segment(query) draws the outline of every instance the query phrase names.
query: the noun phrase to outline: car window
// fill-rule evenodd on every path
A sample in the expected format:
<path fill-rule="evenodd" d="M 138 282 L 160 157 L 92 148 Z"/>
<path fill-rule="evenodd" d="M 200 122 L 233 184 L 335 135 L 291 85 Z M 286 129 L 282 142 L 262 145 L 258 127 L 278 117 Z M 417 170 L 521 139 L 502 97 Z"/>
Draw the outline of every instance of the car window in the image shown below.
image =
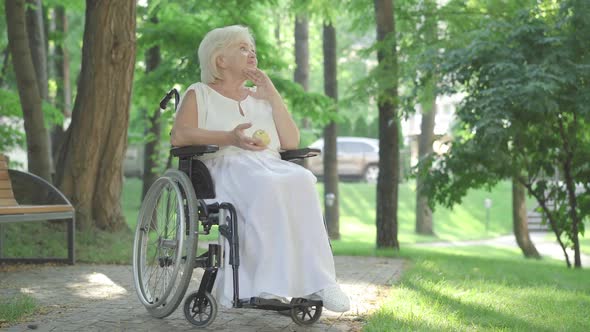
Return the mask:
<path fill-rule="evenodd" d="M 373 152 L 374 150 L 370 145 L 362 142 L 338 142 L 338 152 L 345 153 L 356 153 Z"/>

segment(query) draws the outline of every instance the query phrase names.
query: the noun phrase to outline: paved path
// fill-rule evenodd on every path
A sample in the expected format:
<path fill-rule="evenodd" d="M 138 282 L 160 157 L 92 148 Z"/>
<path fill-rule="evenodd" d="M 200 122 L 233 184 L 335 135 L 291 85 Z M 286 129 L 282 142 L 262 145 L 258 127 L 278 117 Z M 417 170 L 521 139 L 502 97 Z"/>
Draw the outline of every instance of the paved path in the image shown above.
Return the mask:
<path fill-rule="evenodd" d="M 180 306 L 170 317 L 163 319 L 152 318 L 140 303 L 135 293 L 131 266 L 77 264 L 73 266 L 24 266 L 12 271 L 0 271 L 0 298 L 20 293 L 26 293 L 37 299 L 42 308 L 40 314 L 30 317 L 28 321 L 11 327 L 5 327 L 2 331 L 94 331 L 194 331 L 198 330 L 186 321 Z M 399 277 L 403 267 L 403 261 L 398 259 L 367 257 L 349 257 L 335 256 L 338 280 L 344 290 L 351 298 L 351 311 L 341 314 L 325 311 L 320 320 L 310 328 L 301 328 L 291 321 L 290 317 L 283 316 L 271 311 L 247 309 L 225 309 L 221 308 L 214 323 L 206 330 L 229 331 L 359 331 L 366 314 L 379 307 L 380 299 L 388 293 L 389 285 Z M 196 285 L 191 284 L 187 293 L 196 290 Z"/>
<path fill-rule="evenodd" d="M 518 248 L 514 235 L 508 235 L 490 239 L 479 240 L 461 241 L 452 242 L 454 241 L 425 243 L 416 244 L 415 246 L 434 247 L 472 246 L 473 245 L 485 245 Z M 552 234 L 541 232 L 530 232 L 531 239 L 541 256 L 550 257 L 565 262 L 565 257 L 561 248 Z M 582 253 L 581 258 L 582 267 L 586 268 L 590 267 L 590 256 Z M 568 250 L 568 255 L 571 263 L 574 264 L 574 255 L 573 250 Z"/>

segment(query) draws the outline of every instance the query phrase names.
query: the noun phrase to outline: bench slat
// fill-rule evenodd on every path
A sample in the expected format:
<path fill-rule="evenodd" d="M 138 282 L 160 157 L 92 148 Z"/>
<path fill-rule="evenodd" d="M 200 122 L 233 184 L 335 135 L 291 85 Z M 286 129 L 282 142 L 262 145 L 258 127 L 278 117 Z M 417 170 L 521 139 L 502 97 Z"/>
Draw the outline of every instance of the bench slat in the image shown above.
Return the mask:
<path fill-rule="evenodd" d="M 0 187 L 0 198 L 5 199 L 14 199 L 13 193 L 11 189 L 1 189 Z"/>
<path fill-rule="evenodd" d="M 8 199 L 0 198 L 0 208 L 4 207 L 5 206 L 14 206 L 19 204 L 14 200 L 16 199 Z"/>
<path fill-rule="evenodd" d="M 52 212 L 69 212 L 73 211 L 73 207 L 66 205 L 16 205 L 12 206 L 0 206 L 0 215 L 15 214 L 45 213 Z"/>
<path fill-rule="evenodd" d="M 0 189 L 12 189 L 11 182 L 7 180 L 0 180 Z"/>

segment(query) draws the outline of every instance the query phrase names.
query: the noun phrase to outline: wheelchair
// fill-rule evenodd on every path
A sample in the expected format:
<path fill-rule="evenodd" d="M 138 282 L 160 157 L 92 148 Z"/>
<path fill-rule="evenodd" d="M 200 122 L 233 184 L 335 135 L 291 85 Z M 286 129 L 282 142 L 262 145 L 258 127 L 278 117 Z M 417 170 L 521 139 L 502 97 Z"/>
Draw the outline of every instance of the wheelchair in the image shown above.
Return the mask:
<path fill-rule="evenodd" d="M 307 326 L 313 324 L 321 317 L 323 302 L 294 297 L 289 303 L 256 297 L 241 299 L 239 291 L 239 271 L 240 261 L 237 214 L 234 206 L 226 202 L 207 204 L 204 199 L 215 199 L 213 180 L 206 167 L 197 157 L 217 151 L 219 147 L 212 145 L 198 146 L 173 147 L 170 152 L 171 156 L 179 158 L 178 169 L 169 169 L 152 184 L 143 200 L 138 216 L 133 248 L 133 272 L 135 289 L 140 301 L 151 316 L 158 318 L 167 317 L 177 309 L 184 297 L 191 280 L 199 282 L 198 290 L 189 294 L 184 301 L 183 310 L 186 319 L 195 326 L 202 328 L 209 326 L 216 318 L 218 307 L 216 300 L 211 294 L 218 271 L 224 268 L 224 260 L 229 259 L 233 280 L 232 308 L 247 308 L 280 311 L 288 314 L 297 325 Z M 306 148 L 281 152 L 281 159 L 290 161 L 316 156 L 321 152 L 316 149 Z M 207 243 L 207 250 L 198 254 L 198 238 L 212 234 L 213 227 L 217 228 L 217 239 Z M 173 95 L 176 109 L 180 100 L 177 89 L 173 89 L 160 101 L 160 108 L 164 111 Z M 223 249 L 226 240 L 228 250 Z M 199 271 L 193 277 L 193 270 Z"/>

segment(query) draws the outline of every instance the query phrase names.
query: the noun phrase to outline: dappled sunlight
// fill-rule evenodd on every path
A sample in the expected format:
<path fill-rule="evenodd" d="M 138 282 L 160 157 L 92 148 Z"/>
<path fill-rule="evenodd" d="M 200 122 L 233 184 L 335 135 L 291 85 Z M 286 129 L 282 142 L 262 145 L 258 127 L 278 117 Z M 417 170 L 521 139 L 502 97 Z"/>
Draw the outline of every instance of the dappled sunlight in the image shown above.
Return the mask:
<path fill-rule="evenodd" d="M 461 238 L 465 239 L 467 234 L 471 235 L 471 237 L 480 237 L 485 234 L 485 215 L 483 218 L 467 209 L 462 206 L 457 206 L 451 211 L 440 211 L 449 213 L 448 219 L 449 223 L 437 223 L 435 227 L 441 231 L 441 239 L 448 240 L 455 240 Z M 480 223 L 475 222 L 465 223 L 464 221 L 469 219 L 479 221 Z"/>
<path fill-rule="evenodd" d="M 376 236 L 376 229 L 375 225 L 369 225 L 362 223 L 356 218 L 352 218 L 344 217 L 341 221 L 340 230 L 342 235 L 342 239 L 357 242 L 366 242 L 373 243 Z"/>
<path fill-rule="evenodd" d="M 523 260 L 520 251 L 516 248 L 488 246 L 470 246 L 441 248 L 408 247 L 403 250 L 401 255 L 409 257 L 413 264 L 404 274 L 401 282 L 391 289 L 391 293 L 384 305 L 368 322 L 368 330 L 381 331 L 386 327 L 390 330 L 524 330 L 528 331 L 547 330 L 588 330 L 588 323 L 581 318 L 590 304 L 590 294 L 587 290 L 588 270 L 567 270 L 556 260 Z M 556 312 L 563 312 L 563 317 L 553 318 Z"/>
<path fill-rule="evenodd" d="M 20 288 L 20 293 L 30 295 L 34 295 L 36 293 L 35 290 L 32 289 L 27 287 L 22 287 L 24 288 Z"/>
<path fill-rule="evenodd" d="M 339 284 L 344 292 L 350 297 L 350 310 L 343 314 L 346 316 L 357 316 L 369 313 L 379 308 L 380 304 L 379 298 L 387 294 L 390 288 L 377 285 L 370 282 L 354 280 L 349 281 L 339 281 Z M 339 316 L 342 314 L 326 311 L 324 315 L 329 316 Z"/>
<path fill-rule="evenodd" d="M 487 267 L 465 266 L 471 269 L 467 271 L 452 271 L 458 275 L 464 275 L 464 278 L 447 275 L 450 267 L 439 260 L 425 260 L 416 265 L 420 272 L 405 280 L 392 290 L 392 294 L 383 307 L 376 315 L 390 315 L 389 319 L 399 325 L 416 330 L 427 328 L 438 330 L 503 329 L 511 325 L 511 329 L 538 330 L 547 329 L 540 322 L 548 315 L 558 312 L 564 307 L 579 307 L 590 302 L 590 294 L 582 294 L 574 289 L 564 289 L 548 281 L 530 285 L 524 285 L 517 280 L 503 279 L 499 277 L 495 280 L 490 278 Z M 576 323 L 576 317 L 561 317 L 582 329 L 583 323 Z M 511 271 L 506 271 L 508 278 Z"/>
<path fill-rule="evenodd" d="M 68 288 L 75 292 L 75 294 L 81 297 L 91 299 L 109 299 L 118 298 L 127 295 L 129 291 L 113 282 L 107 275 L 100 273 L 95 272 L 83 276 L 86 282 L 73 282 L 66 286 Z"/>
<path fill-rule="evenodd" d="M 494 258 L 501 258 L 520 259 L 522 258 L 522 254 L 521 250 L 515 247 L 511 247 L 486 245 L 484 246 L 480 246 L 481 250 L 474 250 L 475 246 L 457 246 L 446 248 L 437 248 L 437 251 L 450 254 L 459 256 L 480 257 L 485 257 L 485 252 L 488 250 L 493 250 L 494 254 Z"/>

